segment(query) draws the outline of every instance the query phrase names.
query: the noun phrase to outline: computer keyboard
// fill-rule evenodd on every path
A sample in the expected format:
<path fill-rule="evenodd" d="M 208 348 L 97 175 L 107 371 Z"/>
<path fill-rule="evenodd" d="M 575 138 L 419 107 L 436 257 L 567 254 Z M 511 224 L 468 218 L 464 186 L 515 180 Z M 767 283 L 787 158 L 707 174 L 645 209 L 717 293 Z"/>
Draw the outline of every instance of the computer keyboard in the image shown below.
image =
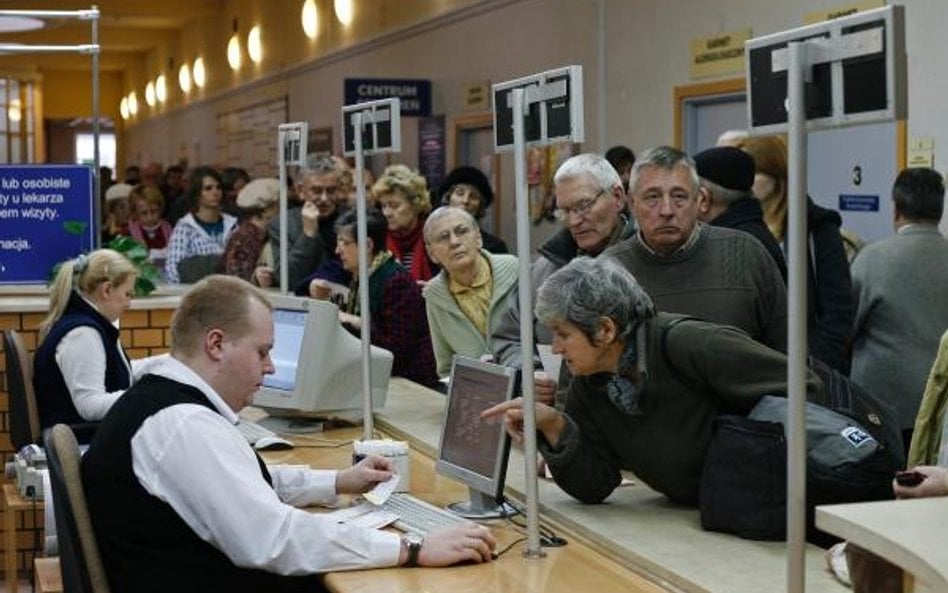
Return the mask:
<path fill-rule="evenodd" d="M 240 419 L 236 426 L 238 430 L 252 446 L 259 439 L 267 437 L 277 437 L 277 434 L 271 430 L 255 422 Z"/>
<path fill-rule="evenodd" d="M 393 493 L 378 509 L 393 513 L 399 517 L 394 523 L 394 527 L 402 531 L 410 531 L 424 534 L 442 528 L 471 522 L 464 518 L 420 500 L 410 495 L 402 493 Z"/>

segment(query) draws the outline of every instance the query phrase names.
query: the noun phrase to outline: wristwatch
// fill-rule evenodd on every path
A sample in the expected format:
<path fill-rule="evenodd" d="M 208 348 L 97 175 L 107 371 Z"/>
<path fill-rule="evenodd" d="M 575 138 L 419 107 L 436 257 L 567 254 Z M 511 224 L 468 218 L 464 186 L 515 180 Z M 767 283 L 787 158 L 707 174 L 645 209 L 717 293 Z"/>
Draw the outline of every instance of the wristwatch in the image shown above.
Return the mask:
<path fill-rule="evenodd" d="M 404 534 L 403 541 L 407 547 L 408 551 L 408 557 L 405 566 L 410 567 L 414 567 L 418 566 L 418 561 L 421 549 L 424 543 L 424 537 L 417 533 L 410 533 L 412 532 Z"/>

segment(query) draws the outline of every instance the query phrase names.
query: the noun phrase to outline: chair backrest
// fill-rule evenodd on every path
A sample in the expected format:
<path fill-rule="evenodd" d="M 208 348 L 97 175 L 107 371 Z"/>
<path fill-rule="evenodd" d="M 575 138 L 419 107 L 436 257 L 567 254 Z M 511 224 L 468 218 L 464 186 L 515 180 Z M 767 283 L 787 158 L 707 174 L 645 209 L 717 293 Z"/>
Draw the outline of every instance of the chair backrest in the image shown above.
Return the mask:
<path fill-rule="evenodd" d="M 208 254 L 191 256 L 183 259 L 179 262 L 177 268 L 180 282 L 189 284 L 197 282 L 207 276 L 216 273 L 220 264 L 221 254 Z"/>
<path fill-rule="evenodd" d="M 57 424 L 45 434 L 45 444 L 51 484 L 64 593 L 109 593 L 110 589 L 99 552 L 87 506 L 80 471 L 80 456 L 78 444 L 71 428 L 63 424 Z"/>
<path fill-rule="evenodd" d="M 10 427 L 11 441 L 17 451 L 29 444 L 40 444 L 41 435 L 38 409 L 33 384 L 33 361 L 20 336 L 15 330 L 3 330 L 3 337 L 10 410 Z"/>

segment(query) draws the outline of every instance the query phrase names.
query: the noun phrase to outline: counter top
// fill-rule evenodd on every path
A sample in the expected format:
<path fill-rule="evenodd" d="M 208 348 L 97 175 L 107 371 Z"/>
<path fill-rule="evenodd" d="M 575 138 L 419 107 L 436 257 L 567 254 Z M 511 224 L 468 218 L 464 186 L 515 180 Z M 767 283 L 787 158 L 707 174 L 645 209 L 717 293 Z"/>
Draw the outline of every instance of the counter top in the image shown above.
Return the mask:
<path fill-rule="evenodd" d="M 651 575 L 656 580 L 693 593 L 755 593 L 782 590 L 786 581 L 786 544 L 782 542 L 758 542 L 702 530 L 697 510 L 677 505 L 637 480 L 633 486 L 617 488 L 604 504 L 584 505 L 569 496 L 551 481 L 541 479 L 539 485 L 541 515 L 555 521 L 600 553 L 628 567 Z M 385 408 L 376 411 L 375 418 L 380 429 L 431 455 L 437 454 L 445 397 L 403 379 L 392 378 Z M 842 593 L 849 590 L 835 580 L 826 569 L 822 549 L 808 544 L 806 552 L 806 588 L 809 593 Z M 507 494 L 515 499 L 524 500 L 524 461 L 520 449 L 512 447 L 507 476 Z"/>

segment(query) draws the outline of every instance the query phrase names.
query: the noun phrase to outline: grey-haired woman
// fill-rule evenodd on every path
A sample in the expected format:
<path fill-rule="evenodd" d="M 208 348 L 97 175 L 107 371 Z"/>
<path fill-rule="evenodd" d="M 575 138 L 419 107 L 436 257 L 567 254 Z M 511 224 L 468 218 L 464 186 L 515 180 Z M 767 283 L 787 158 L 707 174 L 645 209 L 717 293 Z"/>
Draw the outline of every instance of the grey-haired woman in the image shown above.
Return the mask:
<path fill-rule="evenodd" d="M 572 496 L 585 503 L 599 503 L 609 496 L 621 481 L 620 470 L 629 470 L 656 490 L 681 503 L 694 504 L 714 417 L 721 412 L 747 413 L 763 395 L 786 395 L 786 356 L 755 341 L 740 329 L 693 320 L 677 324 L 680 316 L 655 312 L 652 301 L 627 270 L 607 258 L 583 258 L 575 259 L 547 279 L 537 293 L 536 315 L 553 333 L 553 352 L 561 354 L 573 376 L 564 412 L 536 403 L 538 446 L 557 483 Z M 507 431 L 517 440 L 522 439 L 522 401 L 518 399 L 484 411 L 483 417 L 503 415 Z M 809 374 L 807 387 L 810 400 L 823 390 L 815 375 Z"/>

